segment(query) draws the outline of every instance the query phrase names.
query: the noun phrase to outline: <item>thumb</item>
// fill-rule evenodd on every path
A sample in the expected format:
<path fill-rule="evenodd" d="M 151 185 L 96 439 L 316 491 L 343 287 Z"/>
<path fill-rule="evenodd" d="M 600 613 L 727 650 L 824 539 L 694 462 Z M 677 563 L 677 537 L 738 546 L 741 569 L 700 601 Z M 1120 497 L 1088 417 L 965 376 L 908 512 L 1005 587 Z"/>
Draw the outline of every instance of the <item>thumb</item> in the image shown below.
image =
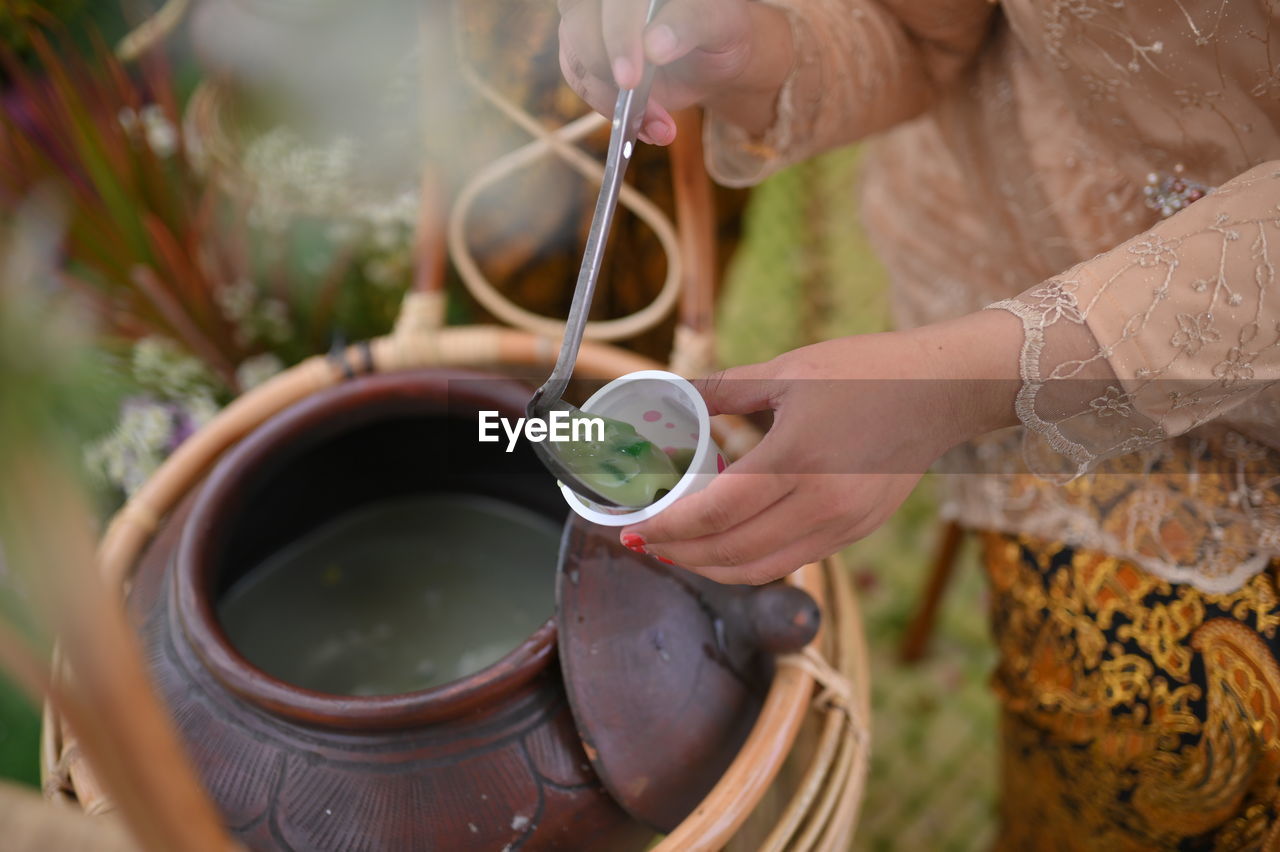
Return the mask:
<path fill-rule="evenodd" d="M 657 66 L 667 65 L 700 48 L 720 53 L 739 42 L 745 43 L 746 33 L 726 21 L 727 16 L 715 4 L 693 0 L 669 0 L 658 11 L 645 31 L 644 38 L 645 54 Z"/>
<path fill-rule="evenodd" d="M 775 378 L 776 372 L 772 362 L 764 362 L 720 371 L 692 383 L 703 397 L 712 416 L 719 414 L 746 414 L 774 408 L 784 389 L 783 383 Z"/>

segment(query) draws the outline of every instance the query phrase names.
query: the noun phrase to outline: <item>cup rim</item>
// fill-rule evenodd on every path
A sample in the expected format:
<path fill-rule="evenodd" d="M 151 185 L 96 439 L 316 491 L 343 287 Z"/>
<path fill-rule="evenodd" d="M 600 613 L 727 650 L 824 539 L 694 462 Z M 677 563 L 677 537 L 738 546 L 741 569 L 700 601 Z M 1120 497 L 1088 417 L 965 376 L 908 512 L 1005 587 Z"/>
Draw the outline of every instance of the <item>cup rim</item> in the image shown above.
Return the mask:
<path fill-rule="evenodd" d="M 458 716 L 513 692 L 539 675 L 555 658 L 557 634 L 554 611 L 542 625 L 492 665 L 464 677 L 414 692 L 368 696 L 350 696 L 305 689 L 255 667 L 231 642 L 217 616 L 213 594 L 209 593 L 216 569 L 216 532 L 234 520 L 238 496 L 250 485 L 263 462 L 304 451 L 308 447 L 397 411 L 429 413 L 435 400 L 443 414 L 458 395 L 468 396 L 465 379 L 486 379 L 486 398 L 470 393 L 483 407 L 523 412 L 528 390 L 513 380 L 502 382 L 503 377 L 456 369 L 434 369 L 360 377 L 318 393 L 277 413 L 226 452 L 201 486 L 183 528 L 172 564 L 171 606 L 180 629 L 203 664 L 222 685 L 241 698 L 272 713 L 311 725 L 360 730 L 405 727 Z M 301 429 L 310 442 L 296 441 Z"/>
<path fill-rule="evenodd" d="M 710 415 L 704 399 L 694 386 L 684 377 L 666 370 L 647 369 L 624 374 L 606 384 L 588 398 L 579 409 L 590 414 L 593 404 L 619 389 L 626 382 L 647 379 L 654 379 L 664 381 L 679 389 L 691 404 L 698 422 L 698 443 L 687 471 L 672 489 L 658 501 L 634 511 L 614 514 L 597 508 L 563 483 L 557 483 L 568 504 L 574 512 L 590 521 L 606 526 L 624 526 L 648 520 L 671 506 L 674 502 L 687 494 L 694 486 L 695 478 L 711 453 L 717 451 L 710 427 Z"/>

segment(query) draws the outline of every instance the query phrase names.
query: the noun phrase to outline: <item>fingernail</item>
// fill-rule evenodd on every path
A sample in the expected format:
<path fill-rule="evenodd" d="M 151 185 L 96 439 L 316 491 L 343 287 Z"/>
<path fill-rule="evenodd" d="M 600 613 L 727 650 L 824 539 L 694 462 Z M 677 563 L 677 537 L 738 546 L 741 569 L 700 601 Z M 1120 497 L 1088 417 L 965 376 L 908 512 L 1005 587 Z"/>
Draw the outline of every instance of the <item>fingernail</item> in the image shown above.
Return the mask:
<path fill-rule="evenodd" d="M 644 539 L 639 534 L 628 533 L 622 535 L 620 539 L 622 544 L 629 549 L 637 553 L 646 554 L 647 552 Z"/>
<path fill-rule="evenodd" d="M 620 57 L 613 62 L 613 72 L 616 82 L 620 88 L 632 88 L 634 85 L 632 64 L 628 58 Z"/>
<path fill-rule="evenodd" d="M 652 29 L 646 36 L 646 45 L 650 59 L 657 63 L 663 63 L 669 60 L 676 52 L 679 46 L 677 37 L 670 26 L 663 24 Z"/>
<path fill-rule="evenodd" d="M 667 123 L 658 119 L 652 119 L 643 126 L 643 131 L 649 138 L 653 144 L 664 145 L 670 142 L 670 133 Z"/>
<path fill-rule="evenodd" d="M 676 563 L 666 558 L 659 556 L 653 555 L 659 562 L 672 566 L 676 566 Z"/>

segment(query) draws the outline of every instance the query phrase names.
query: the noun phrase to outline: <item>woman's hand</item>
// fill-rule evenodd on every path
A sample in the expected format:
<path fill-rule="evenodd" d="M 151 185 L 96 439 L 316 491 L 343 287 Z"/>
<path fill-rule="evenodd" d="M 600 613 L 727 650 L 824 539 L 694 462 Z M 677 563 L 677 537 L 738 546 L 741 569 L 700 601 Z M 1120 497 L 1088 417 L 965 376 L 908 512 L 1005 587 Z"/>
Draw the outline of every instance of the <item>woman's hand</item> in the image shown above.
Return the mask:
<path fill-rule="evenodd" d="M 984 432 L 1017 422 L 1013 405 L 1022 332 L 1019 320 L 1002 311 L 981 311 L 957 320 L 909 331 L 842 338 L 792 351 L 765 363 L 725 371 L 698 384 L 713 414 L 774 410 L 774 424 L 760 444 L 713 481 L 706 489 L 682 499 L 662 514 L 621 531 L 623 543 L 721 582 L 758 584 L 773 581 L 872 532 L 896 510 L 924 472 L 947 449 Z"/>
<path fill-rule="evenodd" d="M 667 0 L 646 28 L 647 0 L 560 0 L 560 63 L 565 79 L 594 109 L 611 118 L 619 87 L 632 89 L 640 82 L 646 60 L 658 68 L 640 135 L 641 140 L 664 145 L 674 140 L 676 128 L 670 112 L 695 104 L 721 104 L 727 119 L 750 129 L 763 130 L 771 120 L 778 91 L 790 68 L 790 29 L 783 12 L 773 6 L 742 0 Z"/>

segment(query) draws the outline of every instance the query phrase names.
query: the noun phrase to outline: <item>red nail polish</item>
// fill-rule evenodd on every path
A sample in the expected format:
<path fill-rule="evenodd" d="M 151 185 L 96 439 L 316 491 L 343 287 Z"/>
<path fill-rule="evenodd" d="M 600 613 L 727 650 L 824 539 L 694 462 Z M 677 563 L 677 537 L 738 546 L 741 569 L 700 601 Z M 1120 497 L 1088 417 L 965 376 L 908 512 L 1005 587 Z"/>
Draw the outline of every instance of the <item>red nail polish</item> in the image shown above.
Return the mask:
<path fill-rule="evenodd" d="M 623 545 L 632 551 L 643 554 L 647 552 L 644 539 L 640 535 L 632 533 L 622 534 L 620 541 Z"/>
<path fill-rule="evenodd" d="M 676 563 L 666 558 L 658 556 L 655 556 L 656 559 L 662 563 L 672 566 L 676 566 Z"/>

